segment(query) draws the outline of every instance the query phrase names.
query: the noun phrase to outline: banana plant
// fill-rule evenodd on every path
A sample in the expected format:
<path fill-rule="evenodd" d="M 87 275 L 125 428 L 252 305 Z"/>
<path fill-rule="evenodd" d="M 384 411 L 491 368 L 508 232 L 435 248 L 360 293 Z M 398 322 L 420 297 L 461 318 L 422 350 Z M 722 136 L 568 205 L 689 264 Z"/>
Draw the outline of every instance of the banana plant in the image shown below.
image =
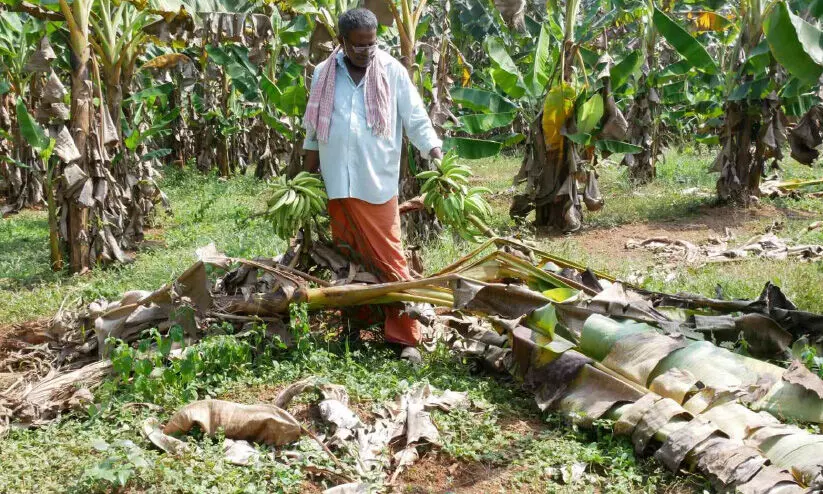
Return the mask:
<path fill-rule="evenodd" d="M 123 101 L 123 91 L 130 89 L 138 56 L 144 48 L 143 44 L 149 36 L 142 30 L 152 19 L 152 14 L 146 10 L 140 10 L 129 2 L 116 3 L 109 0 L 96 0 L 90 18 L 93 36 L 89 39 L 100 62 L 102 80 L 105 84 L 106 103 L 110 114 L 116 123 L 120 123 L 120 117 Z M 122 129 L 117 125 L 118 132 L 122 137 Z"/>
<path fill-rule="evenodd" d="M 49 240 L 50 262 L 52 269 L 56 271 L 62 270 L 64 266 L 63 256 L 60 247 L 58 217 L 56 198 L 54 193 L 57 179 L 60 178 L 56 174 L 57 165 L 51 159 L 57 140 L 48 136 L 43 129 L 28 112 L 22 98 L 18 98 L 15 109 L 19 132 L 36 152 L 43 165 L 41 168 L 36 167 L 32 168 L 35 174 L 41 175 L 40 169 L 46 170 L 44 175 L 38 177 L 45 189 L 48 209 Z"/>
<path fill-rule="evenodd" d="M 44 24 L 30 17 L 11 12 L 0 12 L 0 73 L 4 82 L 1 98 L 5 100 L 1 111 L 0 128 L 4 133 L 0 140 L 8 143 L 8 151 L 0 161 L 0 175 L 5 183 L 6 204 L 0 208 L 0 217 L 18 211 L 23 208 L 41 203 L 43 199 L 42 183 L 38 180 L 38 176 L 32 169 L 40 166 L 38 158 L 25 145 L 25 141 L 14 123 L 15 112 L 11 106 L 16 98 L 23 98 L 31 108 L 39 97 L 42 75 L 50 70 L 49 63 L 55 55 L 48 41 L 48 35 L 44 36 Z"/>
<path fill-rule="evenodd" d="M 662 11 L 655 10 L 654 22 L 661 35 L 680 53 L 685 63 L 710 76 L 719 77 L 723 95 L 725 115 L 719 138 L 721 149 L 714 163 L 713 171 L 720 172 L 717 187 L 718 196 L 723 201 L 744 205 L 750 204 L 760 193 L 759 187 L 768 159 L 776 165 L 781 160 L 785 134 L 780 94 L 787 94 L 790 85 L 800 83 L 814 84 L 823 72 L 823 52 L 820 47 L 823 34 L 818 27 L 805 21 L 792 11 L 789 2 L 777 1 L 767 4 L 762 0 L 740 0 L 729 5 L 734 19 L 736 36 L 730 49 L 718 50 L 719 62 L 711 56 L 704 45 Z M 797 80 L 786 82 L 785 72 Z"/>
<path fill-rule="evenodd" d="M 582 220 L 582 205 L 584 201 L 589 210 L 597 210 L 604 204 L 597 185 L 594 168 L 599 154 L 606 156 L 611 153 L 637 153 L 641 148 L 622 141 L 627 135 L 628 124 L 617 106 L 611 91 L 611 61 L 605 57 L 599 57 L 592 65 L 585 62 L 584 53 L 594 54 L 585 45 L 601 32 L 615 14 L 611 11 L 601 14 L 596 10 L 580 23 L 578 19 L 581 1 L 568 1 L 562 14 L 554 11 L 563 27 L 562 33 L 553 35 L 560 38 L 560 48 L 552 61 L 547 83 L 548 91 L 542 103 L 542 110 L 533 121 L 526 155 L 520 170 L 515 178 L 515 183 L 527 181 L 527 192 L 514 197 L 510 213 L 513 217 L 524 217 L 532 210 L 536 211 L 535 225 L 550 226 L 569 232 L 580 228 Z M 582 195 L 579 190 L 581 183 L 585 187 Z"/>

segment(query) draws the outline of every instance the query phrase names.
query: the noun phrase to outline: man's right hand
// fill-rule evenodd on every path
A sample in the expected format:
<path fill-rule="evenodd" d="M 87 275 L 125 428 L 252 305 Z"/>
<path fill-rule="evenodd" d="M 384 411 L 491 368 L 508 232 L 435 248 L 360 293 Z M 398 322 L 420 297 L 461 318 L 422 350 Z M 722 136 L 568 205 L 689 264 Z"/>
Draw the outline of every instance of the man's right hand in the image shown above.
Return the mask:
<path fill-rule="evenodd" d="M 318 171 L 320 163 L 319 158 L 319 151 L 307 150 L 306 149 L 304 159 L 304 170 L 310 173 L 315 173 Z"/>

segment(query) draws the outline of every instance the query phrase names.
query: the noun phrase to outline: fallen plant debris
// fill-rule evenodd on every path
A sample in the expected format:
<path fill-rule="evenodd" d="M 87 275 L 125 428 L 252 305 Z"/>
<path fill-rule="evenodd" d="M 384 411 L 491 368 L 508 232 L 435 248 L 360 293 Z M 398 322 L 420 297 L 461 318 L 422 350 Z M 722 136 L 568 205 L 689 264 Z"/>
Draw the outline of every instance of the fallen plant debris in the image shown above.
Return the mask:
<path fill-rule="evenodd" d="M 685 240 L 662 237 L 653 237 L 641 241 L 635 240 L 628 240 L 625 249 L 645 249 L 654 252 L 663 260 L 670 262 L 684 261 L 689 264 L 700 265 L 708 263 L 729 262 L 747 259 L 764 258 L 782 260 L 790 258 L 805 261 L 814 261 L 823 257 L 823 245 L 813 244 L 797 244 L 791 239 L 783 239 L 772 233 L 767 233 L 750 238 L 737 247 L 730 246 L 728 237 L 712 239 L 705 245 L 698 246 Z"/>
<path fill-rule="evenodd" d="M 417 280 L 378 284 L 334 284 L 324 279 L 357 269 L 349 265 L 290 268 L 273 259 L 246 260 L 223 257 L 212 247 L 198 250 L 199 260 L 176 280 L 153 292 L 128 292 L 117 302 L 95 301 L 79 312 L 61 311 L 48 327 L 48 353 L 59 356 L 48 375 L 24 374 L 0 396 L 0 414 L 9 424 L 36 425 L 49 421 L 71 406 L 72 394 L 57 391 L 101 381 L 110 365 L 106 359 L 113 337 L 129 344 L 146 328 L 157 327 L 161 333 L 180 327 L 187 344 L 207 334 L 212 323 L 220 321 L 241 327 L 253 321 L 264 325 L 268 334 L 277 335 L 292 304 L 303 304 L 312 311 L 368 304 L 408 303 L 408 312 L 426 325 L 424 347 L 442 342 L 463 355 L 478 358 L 487 368 L 516 375 L 534 395 L 540 409 L 555 409 L 584 425 L 604 417 L 615 421 L 615 433 L 631 436 L 637 454 L 652 454 L 672 470 L 695 469 L 711 480 L 719 489 L 746 492 L 811 492 L 823 483 L 823 437 L 780 421 L 823 423 L 821 380 L 797 362 L 788 369 L 761 359 L 787 362 L 797 341 L 819 349 L 823 343 L 823 316 L 798 310 L 777 287 L 768 282 L 757 300 L 720 300 L 691 295 L 649 292 L 620 282 L 614 278 L 513 240 L 494 238 L 435 275 Z M 372 425 L 366 425 L 348 408 L 346 391 L 309 381 L 297 383 L 274 401 L 283 412 L 294 395 L 313 388 L 324 397 L 317 407 L 333 432 L 322 443 L 358 456 L 357 472 L 337 472 L 359 480 L 340 491 L 362 490 L 361 481 L 390 483 L 417 455 L 415 444 L 438 443 L 438 434 L 425 410 L 434 407 L 449 408 L 465 402 L 465 396 L 447 392 L 439 397 L 428 388 L 415 388 L 387 405 Z M 199 424 L 211 431 L 216 403 L 195 402 L 181 411 L 187 419 L 163 433 Z M 145 432 L 164 450 L 177 450 L 175 443 L 160 436 L 158 427 L 148 424 Z M 247 445 L 230 443 L 229 452 L 241 462 L 251 458 Z M 407 446 L 388 460 L 386 445 L 402 435 Z M 226 436 L 234 441 L 251 440 L 267 442 L 254 435 Z"/>
<path fill-rule="evenodd" d="M 760 184 L 760 191 L 763 196 L 772 197 L 785 197 L 798 198 L 803 196 L 807 197 L 816 198 L 823 196 L 823 191 L 820 187 L 823 183 L 823 179 L 807 180 L 792 179 L 782 181 L 775 177 L 771 177 Z"/>
<path fill-rule="evenodd" d="M 155 446 L 169 454 L 179 455 L 191 450 L 191 444 L 173 436 L 177 434 L 188 432 L 196 425 L 210 436 L 221 430 L 225 437 L 225 455 L 230 462 L 239 465 L 247 465 L 256 462 L 261 452 L 250 443 L 259 443 L 283 447 L 296 441 L 304 432 L 311 435 L 333 459 L 340 471 L 328 472 L 338 479 L 347 479 L 347 483 L 327 490 L 326 492 L 347 492 L 351 489 L 365 489 L 393 483 L 401 472 L 419 458 L 418 449 L 428 444 L 439 445 L 439 433 L 427 410 L 438 408 L 447 412 L 457 407 L 468 407 L 469 401 L 466 393 L 448 391 L 438 394 L 427 384 L 417 386 L 381 406 L 381 412 L 372 424 L 365 423 L 348 405 L 348 392 L 341 386 L 321 383 L 316 377 L 293 383 L 274 400 L 277 405 L 264 404 L 246 405 L 218 400 L 203 400 L 190 403 L 177 412 L 163 428 L 157 419 L 147 419 L 143 425 L 143 433 Z M 310 390 L 317 390 L 323 398 L 316 405 L 322 420 L 332 433 L 327 437 L 315 436 L 283 408 L 296 396 Z M 349 469 L 337 459 L 333 450 L 354 458 L 354 469 Z M 389 479 L 388 473 L 392 467 L 394 471 Z M 391 449 L 398 449 L 396 453 L 391 454 Z"/>

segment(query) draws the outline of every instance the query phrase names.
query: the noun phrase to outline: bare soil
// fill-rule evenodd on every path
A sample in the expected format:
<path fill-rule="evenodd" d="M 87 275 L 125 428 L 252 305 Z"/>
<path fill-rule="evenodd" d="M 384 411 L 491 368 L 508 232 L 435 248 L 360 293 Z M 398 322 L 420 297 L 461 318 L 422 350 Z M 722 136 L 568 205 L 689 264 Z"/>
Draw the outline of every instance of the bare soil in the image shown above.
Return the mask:
<path fill-rule="evenodd" d="M 603 263 L 606 270 L 612 269 L 616 271 L 627 264 L 638 266 L 653 264 L 654 253 L 644 249 L 626 249 L 626 243 L 630 240 L 643 240 L 656 237 L 685 240 L 697 245 L 705 243 L 711 238 L 724 237 L 728 231 L 738 240 L 742 242 L 755 235 L 762 233 L 776 221 L 795 220 L 811 220 L 816 217 L 811 213 L 776 208 L 770 205 L 761 205 L 747 209 L 742 209 L 731 207 L 713 207 L 707 206 L 701 209 L 699 214 L 669 220 L 640 222 L 620 225 L 612 228 L 586 228 L 565 238 L 573 241 L 583 249 L 587 255 Z M 559 236 L 545 237 L 550 242 L 560 240 Z"/>

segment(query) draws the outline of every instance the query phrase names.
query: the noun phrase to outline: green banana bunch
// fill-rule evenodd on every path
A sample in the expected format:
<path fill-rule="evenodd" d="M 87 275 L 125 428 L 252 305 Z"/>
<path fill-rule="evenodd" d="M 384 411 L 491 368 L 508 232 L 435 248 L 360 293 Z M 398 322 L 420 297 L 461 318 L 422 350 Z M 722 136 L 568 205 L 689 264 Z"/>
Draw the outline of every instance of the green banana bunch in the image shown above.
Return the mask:
<path fill-rule="evenodd" d="M 271 197 L 267 202 L 267 209 L 264 215 L 271 223 L 277 236 L 285 240 L 292 238 L 301 227 L 312 218 L 326 210 L 328 198 L 319 175 L 302 171 L 290 180 L 284 174 L 273 180 L 271 187 Z"/>
<path fill-rule="evenodd" d="M 421 192 L 424 197 L 424 204 L 428 209 L 433 210 L 438 219 L 443 223 L 455 229 L 462 238 L 475 241 L 488 235 L 489 230 L 486 224 L 492 215 L 491 209 L 482 194 L 491 193 L 489 189 L 482 187 L 469 187 L 469 177 L 473 174 L 468 166 L 458 162 L 456 154 L 449 152 L 439 164 L 436 160 L 437 169 L 416 174 L 416 178 L 425 181 L 421 187 Z"/>

